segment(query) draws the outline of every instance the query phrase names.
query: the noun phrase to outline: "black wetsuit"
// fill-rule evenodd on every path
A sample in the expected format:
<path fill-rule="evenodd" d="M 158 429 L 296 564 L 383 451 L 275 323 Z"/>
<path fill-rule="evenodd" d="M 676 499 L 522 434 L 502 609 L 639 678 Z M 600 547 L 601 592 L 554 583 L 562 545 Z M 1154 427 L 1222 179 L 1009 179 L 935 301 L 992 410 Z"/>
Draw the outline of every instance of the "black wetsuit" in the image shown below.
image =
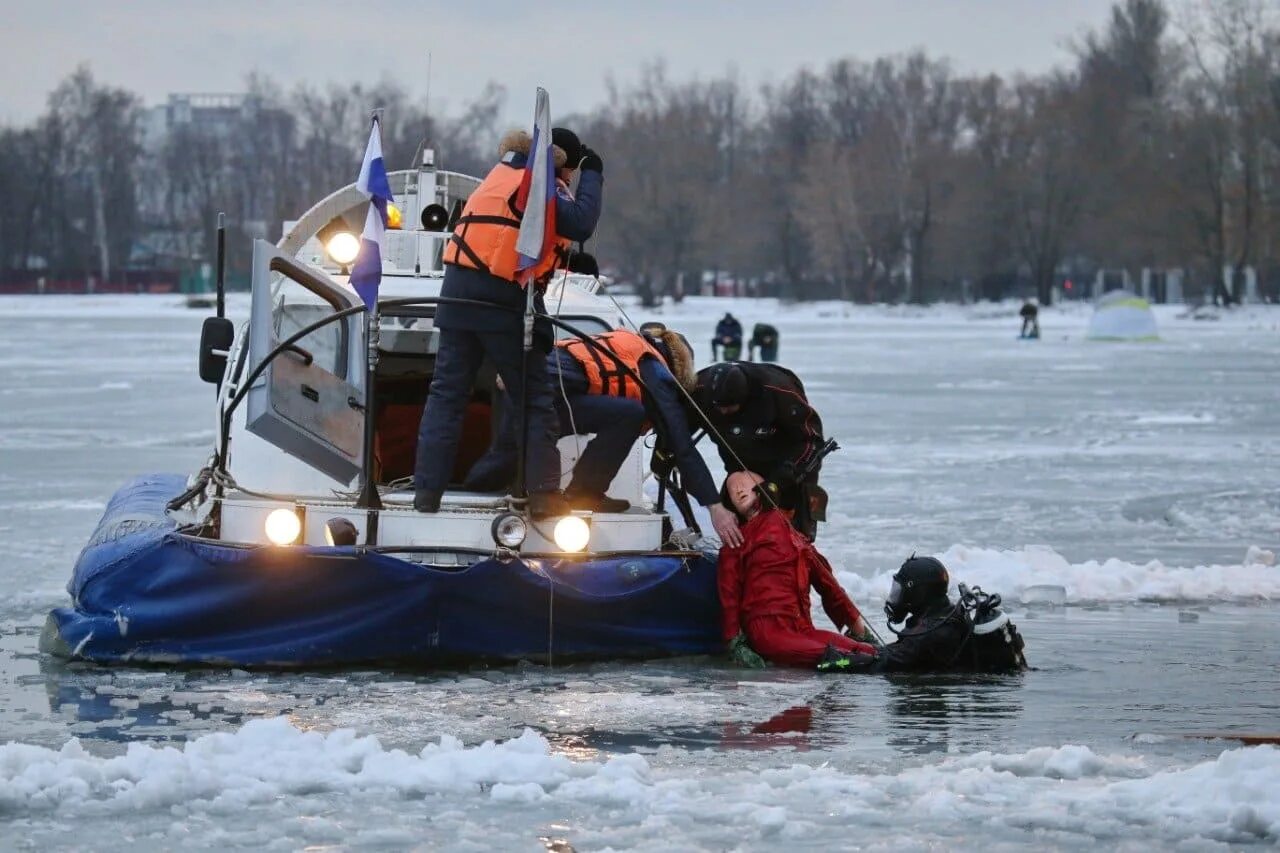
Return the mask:
<path fill-rule="evenodd" d="M 708 385 L 713 367 L 700 370 L 695 399 L 725 443 L 717 445 L 727 473 L 750 469 L 780 486 L 779 505 L 785 510 L 794 510 L 793 526 L 813 540 L 815 523 L 809 511 L 808 486 L 817 484 L 817 469 L 801 484 L 783 475 L 799 470 L 812 462 L 824 443 L 822 419 L 808 402 L 802 383 L 791 370 L 772 364 L 740 363 L 748 384 L 748 397 L 738 410 L 730 414 L 722 413 L 712 402 Z"/>
<path fill-rule="evenodd" d="M 1022 653 L 1022 639 L 1011 624 L 1007 627 L 1013 641 L 1007 644 L 1001 632 L 980 636 L 974 633 L 973 624 L 963 607 L 946 602 L 941 602 L 921 615 L 911 615 L 895 642 L 879 650 L 875 657 L 863 656 L 843 657 L 848 663 L 840 663 L 841 657 L 838 653 L 830 654 L 818 668 L 823 671 L 868 672 L 1013 672 L 1027 668 Z"/>

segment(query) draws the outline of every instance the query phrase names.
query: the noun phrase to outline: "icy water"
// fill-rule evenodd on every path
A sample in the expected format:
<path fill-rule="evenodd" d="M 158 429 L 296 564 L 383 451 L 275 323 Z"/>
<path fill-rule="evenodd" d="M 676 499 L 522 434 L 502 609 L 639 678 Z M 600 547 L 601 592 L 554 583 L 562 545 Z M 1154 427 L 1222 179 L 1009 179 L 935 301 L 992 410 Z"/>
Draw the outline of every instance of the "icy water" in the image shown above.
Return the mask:
<path fill-rule="evenodd" d="M 62 664 L 35 651 L 45 612 L 63 602 L 71 564 L 114 488 L 135 473 L 196 468 L 212 436 L 212 391 L 194 376 L 199 317 L 166 299 L 0 300 L 0 535 L 9 546 L 0 571 L 0 744 L 0 841 L 0 849 L 345 848 L 586 850 L 1096 847 L 1138 848 L 1280 843 L 1280 750 L 1184 736 L 1201 732 L 1280 732 L 1280 570 L 1266 551 L 1280 551 L 1280 311 L 1257 310 L 1199 323 L 1161 311 L 1163 342 L 1136 347 L 1083 342 L 1084 311 L 1046 311 L 1042 342 L 1017 342 L 1014 308 L 902 310 L 695 301 L 663 316 L 706 352 L 712 326 L 727 303 L 741 319 L 781 325 L 783 361 L 800 373 L 841 449 L 823 471 L 834 509 L 819 541 L 855 598 L 876 613 L 888 573 L 912 550 L 942 555 L 956 577 L 1004 593 L 1036 670 L 1018 677 L 842 678 L 781 671 L 741 672 L 712 659 L 430 674 L 362 671 L 286 673 L 112 669 Z"/>

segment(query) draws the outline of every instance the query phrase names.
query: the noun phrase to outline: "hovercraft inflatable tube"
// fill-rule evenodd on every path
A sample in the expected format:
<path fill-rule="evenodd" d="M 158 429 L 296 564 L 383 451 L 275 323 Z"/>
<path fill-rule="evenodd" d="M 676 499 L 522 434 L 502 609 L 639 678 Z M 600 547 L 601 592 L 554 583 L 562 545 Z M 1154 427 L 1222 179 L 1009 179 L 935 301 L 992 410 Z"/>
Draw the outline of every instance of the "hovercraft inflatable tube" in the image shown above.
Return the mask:
<path fill-rule="evenodd" d="M 46 626 L 43 648 L 58 655 L 100 662 L 184 663 L 247 666 L 304 666 L 383 662 L 431 666 L 484 660 L 603 659 L 713 653 L 720 649 L 715 561 L 709 559 L 650 556 L 581 560 L 534 559 L 505 561 L 489 558 L 459 569 L 438 568 L 357 547 L 231 545 L 178 533 L 163 507 L 186 487 L 179 475 L 150 475 L 134 480 L 117 492 L 77 563 L 69 588 L 73 606 L 53 610 Z"/>

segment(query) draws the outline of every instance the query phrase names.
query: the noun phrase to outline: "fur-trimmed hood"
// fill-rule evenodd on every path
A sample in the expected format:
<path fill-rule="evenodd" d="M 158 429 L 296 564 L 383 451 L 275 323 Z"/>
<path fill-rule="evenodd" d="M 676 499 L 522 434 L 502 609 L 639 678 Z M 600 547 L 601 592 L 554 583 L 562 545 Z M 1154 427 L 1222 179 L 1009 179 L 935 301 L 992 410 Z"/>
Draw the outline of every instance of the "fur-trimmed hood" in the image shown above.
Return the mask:
<path fill-rule="evenodd" d="M 668 367 L 681 386 L 691 394 L 697 386 L 697 376 L 692 349 L 684 336 L 675 331 L 666 329 L 656 336 L 663 354 L 667 356 Z"/>
<path fill-rule="evenodd" d="M 532 144 L 532 138 L 528 132 L 518 129 L 514 129 L 506 132 L 501 139 L 498 151 L 499 161 L 509 153 L 513 152 L 527 156 L 530 152 Z M 567 154 L 563 149 L 553 144 L 552 149 L 555 168 L 563 168 L 567 161 Z"/>

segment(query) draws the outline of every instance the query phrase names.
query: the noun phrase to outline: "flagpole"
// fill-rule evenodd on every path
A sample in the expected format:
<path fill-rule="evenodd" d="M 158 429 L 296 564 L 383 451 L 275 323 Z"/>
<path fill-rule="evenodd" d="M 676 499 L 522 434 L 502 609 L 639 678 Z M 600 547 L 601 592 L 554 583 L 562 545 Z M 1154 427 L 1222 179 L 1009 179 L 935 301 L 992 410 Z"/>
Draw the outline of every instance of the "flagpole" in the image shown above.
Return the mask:
<path fill-rule="evenodd" d="M 518 429 L 517 489 L 517 499 L 524 499 L 528 498 L 526 454 L 528 443 L 527 439 L 528 419 L 527 403 L 528 399 L 528 367 L 532 352 L 534 319 L 534 295 L 536 284 L 531 278 L 526 284 L 526 306 L 523 321 L 523 357 L 521 367 L 521 390 L 519 404 Z"/>
<path fill-rule="evenodd" d="M 535 103 L 533 131 L 534 149 L 529 152 L 526 167 L 528 172 L 520 191 L 525 205 L 517 245 L 517 255 L 532 258 L 540 258 L 547 248 L 545 231 L 528 231 L 531 222 L 542 222 L 545 229 L 545 220 L 537 218 L 532 209 L 533 205 L 543 206 L 547 203 L 545 196 L 530 190 L 541 185 L 537 180 L 527 176 L 535 175 L 541 166 L 549 165 L 545 159 L 551 155 L 551 135 L 549 97 L 544 88 L 538 87 Z M 528 501 L 528 468 L 526 459 L 528 447 L 528 368 L 532 357 L 535 315 L 535 290 L 538 282 L 530 269 L 527 273 L 523 269 L 517 274 L 523 278 L 526 298 L 523 326 L 521 377 L 519 400 L 518 421 L 516 483 L 516 501 Z M 536 244 L 526 246 L 526 237 L 530 234 L 535 235 Z M 554 175 L 550 187 L 554 189 Z"/>
<path fill-rule="evenodd" d="M 365 545 L 372 546 L 377 544 L 379 512 L 383 507 L 377 487 L 374 469 L 376 418 L 376 372 L 379 359 L 380 329 L 380 317 L 375 289 L 375 294 L 365 312 L 366 318 L 365 337 L 367 345 L 366 350 L 364 386 L 364 429 L 360 494 L 355 507 L 367 509 Z M 372 110 L 371 122 L 376 128 L 380 123 L 382 108 Z"/>
<path fill-rule="evenodd" d="M 376 421 L 375 398 L 376 371 L 379 359 L 378 351 L 380 342 L 380 315 L 376 302 L 366 310 L 366 330 L 367 352 L 365 364 L 364 434 L 363 439 L 362 486 L 356 507 L 378 510 L 383 506 L 378 493 L 374 473 L 374 454 Z M 366 539 L 368 545 L 376 544 L 377 515 L 371 511 L 369 515 L 369 527 Z"/>

